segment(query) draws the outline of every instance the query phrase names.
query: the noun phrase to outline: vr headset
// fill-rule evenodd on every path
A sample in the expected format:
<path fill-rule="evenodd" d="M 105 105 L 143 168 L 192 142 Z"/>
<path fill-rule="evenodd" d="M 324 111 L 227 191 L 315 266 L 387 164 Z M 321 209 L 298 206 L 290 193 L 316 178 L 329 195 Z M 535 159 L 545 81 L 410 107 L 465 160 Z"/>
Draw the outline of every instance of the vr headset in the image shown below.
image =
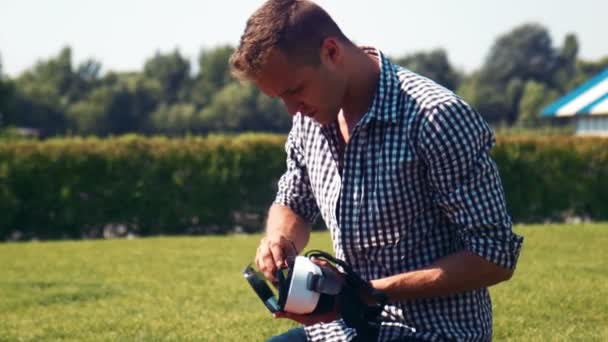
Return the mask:
<path fill-rule="evenodd" d="M 244 277 L 270 312 L 275 313 L 280 311 L 301 314 L 319 314 L 328 312 L 335 309 L 337 302 L 343 319 L 348 326 L 357 330 L 358 335 L 364 336 L 372 329 L 377 329 L 379 324 L 377 320 L 387 299 L 385 295 L 372 288 L 370 283 L 361 278 L 346 262 L 335 258 L 326 252 L 313 250 L 302 256 L 288 259 L 286 267 L 277 270 L 276 276 L 278 283 L 274 286 L 278 293 L 277 297 L 262 275 L 249 265 L 243 272 Z M 336 272 L 335 268 L 323 267 L 314 263 L 310 258 L 315 258 L 325 260 L 341 268 L 342 272 Z M 373 303 L 369 305 L 369 297 Z"/>
<path fill-rule="evenodd" d="M 279 269 L 276 274 L 278 281 L 277 287 L 278 293 L 278 299 L 262 276 L 249 265 L 243 272 L 251 287 L 269 310 L 273 313 L 281 311 L 300 314 L 322 313 L 331 310 L 335 301 L 335 296 L 340 293 L 344 285 L 344 279 L 327 268 L 322 267 L 312 262 L 309 257 L 301 256 L 287 259 L 287 267 Z"/>

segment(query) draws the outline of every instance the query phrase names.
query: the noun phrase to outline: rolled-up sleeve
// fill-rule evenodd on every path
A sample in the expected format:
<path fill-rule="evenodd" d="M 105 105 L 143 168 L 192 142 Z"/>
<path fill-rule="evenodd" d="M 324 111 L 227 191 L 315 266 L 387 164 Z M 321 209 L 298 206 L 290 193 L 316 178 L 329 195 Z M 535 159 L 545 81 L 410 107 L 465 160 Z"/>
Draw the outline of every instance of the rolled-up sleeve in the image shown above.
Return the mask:
<path fill-rule="evenodd" d="M 514 269 L 523 243 L 523 238 L 513 233 L 511 219 L 507 212 L 504 193 L 497 167 L 488 153 L 495 141 L 491 129 L 478 113 L 458 98 L 440 104 L 427 111 L 422 123 L 419 138 L 419 150 L 427 168 L 426 173 L 433 195 L 434 201 L 457 228 L 457 235 L 464 248 L 502 267 Z"/>
<path fill-rule="evenodd" d="M 283 205 L 288 207 L 297 214 L 311 223 L 315 221 L 319 214 L 319 210 L 314 196 L 312 192 L 307 170 L 302 146 L 300 142 L 298 131 L 300 127 L 295 119 L 294 124 L 288 136 L 285 146 L 287 157 L 287 169 L 278 182 L 278 191 L 274 203 Z"/>

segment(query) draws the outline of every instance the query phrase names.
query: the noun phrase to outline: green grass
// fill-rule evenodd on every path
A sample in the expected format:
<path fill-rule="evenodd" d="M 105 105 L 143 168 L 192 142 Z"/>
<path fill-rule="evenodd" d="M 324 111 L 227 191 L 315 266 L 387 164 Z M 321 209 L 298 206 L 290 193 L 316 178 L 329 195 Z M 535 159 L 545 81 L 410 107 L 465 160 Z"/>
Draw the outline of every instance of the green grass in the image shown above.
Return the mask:
<path fill-rule="evenodd" d="M 251 236 L 160 238 L 125 240 L 0 244 L 0 341 L 80 340 L 123 341 L 143 340 L 148 341 L 184 340 L 209 341 L 261 341 L 292 326 L 290 322 L 272 319 L 241 277 L 241 271 L 252 258 L 260 235 Z M 526 238 L 518 269 L 513 279 L 492 289 L 494 305 L 495 339 L 530 341 L 608 340 L 608 224 L 598 225 L 516 227 Z M 310 246 L 330 250 L 329 235 L 317 232 L 312 238 Z"/>

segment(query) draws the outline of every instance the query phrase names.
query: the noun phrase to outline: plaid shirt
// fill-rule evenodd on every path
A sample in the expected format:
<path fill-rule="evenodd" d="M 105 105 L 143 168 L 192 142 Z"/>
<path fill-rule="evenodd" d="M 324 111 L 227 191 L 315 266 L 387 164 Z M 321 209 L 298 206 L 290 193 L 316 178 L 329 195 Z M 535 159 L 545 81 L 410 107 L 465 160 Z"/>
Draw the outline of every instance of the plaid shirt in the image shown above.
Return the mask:
<path fill-rule="evenodd" d="M 287 170 L 281 178 L 275 203 L 286 205 L 299 215 L 312 222 L 321 214 L 331 234 L 336 257 L 345 260 L 365 279 L 377 279 L 422 268 L 449 254 L 465 249 L 503 267 L 514 269 L 523 239 L 513 233 L 497 168 L 488 153 L 495 141 L 491 130 L 485 121 L 459 97 L 428 79 L 393 64 L 377 50 L 366 47 L 365 52 L 376 57 L 381 65 L 379 84 L 371 107 L 356 126 L 340 160 L 337 124 L 322 126 L 305 116 L 296 115 L 286 144 Z M 486 341 L 492 339 L 492 313 L 490 297 L 486 287 L 445 297 L 402 301 L 384 307 L 391 315 L 385 315 L 378 341 L 389 341 L 407 336 L 434 341 L 455 340 Z M 340 321 L 305 327 L 309 341 L 348 341 L 357 334 Z"/>

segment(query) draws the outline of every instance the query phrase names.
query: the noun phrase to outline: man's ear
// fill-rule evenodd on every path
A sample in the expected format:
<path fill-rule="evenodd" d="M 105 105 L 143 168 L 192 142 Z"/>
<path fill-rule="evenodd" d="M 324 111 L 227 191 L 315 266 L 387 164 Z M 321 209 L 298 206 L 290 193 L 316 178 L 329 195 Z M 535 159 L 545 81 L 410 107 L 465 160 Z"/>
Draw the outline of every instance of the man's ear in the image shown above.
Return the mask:
<path fill-rule="evenodd" d="M 321 61 L 329 63 L 333 65 L 341 65 L 343 56 L 343 47 L 338 40 L 332 37 L 328 37 L 323 40 L 320 53 Z"/>

